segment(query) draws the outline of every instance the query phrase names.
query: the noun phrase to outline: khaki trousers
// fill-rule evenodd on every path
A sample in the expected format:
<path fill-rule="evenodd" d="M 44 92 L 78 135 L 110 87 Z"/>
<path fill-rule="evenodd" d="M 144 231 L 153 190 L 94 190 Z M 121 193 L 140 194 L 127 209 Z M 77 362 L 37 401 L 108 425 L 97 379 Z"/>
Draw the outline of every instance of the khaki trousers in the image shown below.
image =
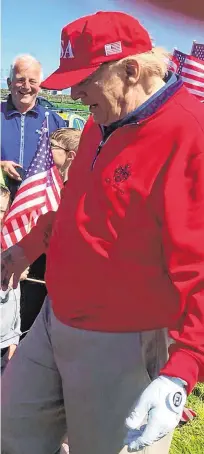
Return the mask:
<path fill-rule="evenodd" d="M 56 454 L 67 432 L 70 454 L 123 454 L 127 452 L 123 442 L 126 432 L 124 422 L 137 398 L 153 377 L 167 358 L 167 348 L 165 331 L 159 331 L 143 333 L 103 333 L 81 330 L 66 326 L 57 320 L 52 311 L 47 297 L 39 315 L 27 336 L 20 344 L 13 358 L 9 363 L 2 377 L 2 454 L 52 454 Z M 150 447 L 144 449 L 140 454 L 167 454 L 169 450 L 171 434 Z"/>

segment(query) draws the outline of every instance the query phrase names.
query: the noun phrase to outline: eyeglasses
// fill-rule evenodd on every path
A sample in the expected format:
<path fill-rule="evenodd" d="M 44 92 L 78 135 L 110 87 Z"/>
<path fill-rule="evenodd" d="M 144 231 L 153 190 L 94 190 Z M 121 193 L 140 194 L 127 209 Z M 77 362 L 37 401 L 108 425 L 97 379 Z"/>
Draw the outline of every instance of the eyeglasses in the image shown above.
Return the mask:
<path fill-rule="evenodd" d="M 53 146 L 51 142 L 51 148 L 54 149 L 61 149 L 65 151 L 66 152 L 70 151 L 68 150 L 67 149 L 56 144 L 54 145 Z"/>

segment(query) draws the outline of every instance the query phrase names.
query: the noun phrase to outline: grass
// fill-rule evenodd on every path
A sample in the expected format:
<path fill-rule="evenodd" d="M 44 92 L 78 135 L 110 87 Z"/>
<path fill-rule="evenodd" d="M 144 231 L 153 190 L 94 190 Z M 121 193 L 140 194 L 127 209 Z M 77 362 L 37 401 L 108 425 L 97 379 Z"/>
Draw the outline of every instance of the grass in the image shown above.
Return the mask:
<path fill-rule="evenodd" d="M 79 112 L 78 113 L 79 115 L 87 120 L 87 119 L 89 115 L 89 110 L 88 106 L 84 106 L 80 103 L 74 102 L 64 102 L 60 103 L 58 102 L 54 102 L 52 101 L 56 108 L 57 107 L 60 112 L 60 108 L 65 108 L 70 109 L 75 113 Z"/>
<path fill-rule="evenodd" d="M 87 106 L 85 106 L 80 103 L 74 102 L 76 103 L 70 102 L 71 103 L 64 102 L 66 103 L 62 102 L 62 103 L 57 102 L 53 102 L 53 103 L 56 107 L 60 109 L 61 108 L 68 108 L 73 109 L 77 111 L 78 110 L 83 110 L 83 111 L 88 113 L 89 110 Z"/>
<path fill-rule="evenodd" d="M 174 435 L 170 451 L 170 454 L 204 454 L 204 384 L 199 383 L 196 387 L 191 395 L 189 396 L 187 406 L 192 409 L 197 413 L 197 417 L 192 421 L 179 428 L 176 429 Z"/>

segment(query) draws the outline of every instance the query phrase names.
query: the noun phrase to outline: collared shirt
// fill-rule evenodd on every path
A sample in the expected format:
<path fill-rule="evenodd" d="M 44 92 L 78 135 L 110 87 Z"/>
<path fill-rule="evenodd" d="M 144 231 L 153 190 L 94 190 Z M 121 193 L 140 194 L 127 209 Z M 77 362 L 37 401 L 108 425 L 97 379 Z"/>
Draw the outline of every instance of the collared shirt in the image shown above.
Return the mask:
<path fill-rule="evenodd" d="M 45 112 L 49 112 L 48 122 L 49 120 L 49 131 L 50 133 L 61 127 L 65 127 L 66 125 L 63 119 L 59 115 L 52 111 L 46 109 L 38 104 L 38 100 L 33 108 L 24 114 L 21 114 L 15 107 L 12 102 L 11 95 L 10 95 L 6 102 L 1 103 L 1 160 L 9 160 L 21 164 L 24 169 L 27 170 L 35 154 L 43 121 L 45 117 Z"/>

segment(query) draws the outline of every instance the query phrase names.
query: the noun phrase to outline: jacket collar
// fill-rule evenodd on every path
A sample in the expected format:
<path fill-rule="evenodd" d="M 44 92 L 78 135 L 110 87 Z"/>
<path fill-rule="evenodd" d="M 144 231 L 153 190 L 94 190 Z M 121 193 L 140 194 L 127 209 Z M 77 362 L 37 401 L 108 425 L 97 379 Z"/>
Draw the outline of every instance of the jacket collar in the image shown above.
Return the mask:
<path fill-rule="evenodd" d="M 118 128 L 130 124 L 138 124 L 153 115 L 162 105 L 166 103 L 167 100 L 173 96 L 173 94 L 177 92 L 183 84 L 181 77 L 169 71 L 163 81 L 166 82 L 165 86 L 160 89 L 139 107 L 132 112 L 127 115 L 122 119 L 106 127 L 102 125 L 100 125 L 103 135 L 103 141 L 105 141 L 112 132 Z"/>
<path fill-rule="evenodd" d="M 10 94 L 7 99 L 7 103 L 6 110 L 7 117 L 9 117 L 16 114 L 21 115 L 19 111 L 18 111 L 13 103 L 12 99 L 11 94 Z M 34 107 L 27 112 L 26 111 L 26 115 L 31 115 L 38 116 L 39 112 L 39 106 L 38 99 L 37 99 Z"/>

